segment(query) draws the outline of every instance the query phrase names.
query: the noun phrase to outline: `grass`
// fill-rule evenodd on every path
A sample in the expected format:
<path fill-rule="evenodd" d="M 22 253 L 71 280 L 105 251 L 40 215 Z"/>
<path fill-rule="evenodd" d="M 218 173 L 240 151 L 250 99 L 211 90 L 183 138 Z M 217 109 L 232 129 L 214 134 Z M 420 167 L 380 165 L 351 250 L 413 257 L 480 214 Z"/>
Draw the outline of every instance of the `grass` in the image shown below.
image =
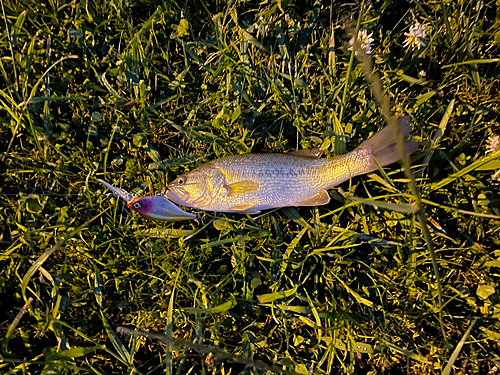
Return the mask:
<path fill-rule="evenodd" d="M 3 31 L 0 37 L 0 172 L 0 244 L 0 372 L 7 374 L 63 373 L 130 374 L 255 374 L 274 373 L 325 374 L 444 374 L 495 373 L 500 365 L 500 248 L 499 182 L 491 177 L 500 167 L 500 150 L 487 153 L 488 137 L 499 134 L 500 16 L 496 1 L 404 2 L 395 0 L 335 3 L 277 1 L 201 2 L 96 0 L 68 1 L 1 0 Z M 413 118 L 413 138 L 422 142 L 422 150 L 409 161 L 350 181 L 331 191 L 332 201 L 327 206 L 277 209 L 251 216 L 204 213 L 200 222 L 156 222 L 137 216 L 96 182 L 99 177 L 138 195 L 153 195 L 179 174 L 222 156 L 251 152 L 282 152 L 317 146 L 331 154 L 347 152 L 392 120 L 392 113 Z M 369 57 L 349 51 L 349 29 L 367 30 L 374 40 Z M 404 46 L 405 35 L 416 21 L 426 25 L 425 47 Z"/>

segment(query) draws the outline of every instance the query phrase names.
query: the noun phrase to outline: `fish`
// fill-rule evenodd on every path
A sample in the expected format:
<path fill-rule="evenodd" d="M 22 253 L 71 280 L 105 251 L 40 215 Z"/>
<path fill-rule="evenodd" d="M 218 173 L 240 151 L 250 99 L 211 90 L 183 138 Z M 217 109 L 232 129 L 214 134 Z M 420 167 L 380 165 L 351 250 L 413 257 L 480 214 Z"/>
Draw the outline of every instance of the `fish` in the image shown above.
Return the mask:
<path fill-rule="evenodd" d="M 130 193 L 120 188 L 115 187 L 103 180 L 99 179 L 97 180 L 99 181 L 117 196 L 125 200 L 129 208 L 143 216 L 153 219 L 160 220 L 168 220 L 172 221 L 198 219 L 198 216 L 194 214 L 186 212 L 177 206 L 165 197 L 157 195 L 155 196 L 135 197 Z"/>
<path fill-rule="evenodd" d="M 371 172 L 400 160 L 401 156 L 396 149 L 396 140 L 392 130 L 388 126 L 375 134 L 349 153 L 331 158 L 321 158 L 302 152 L 298 154 L 289 153 L 283 154 L 273 153 L 265 154 L 246 154 L 224 157 L 207 163 L 189 172 L 178 177 L 168 185 L 165 194 L 168 199 L 180 205 L 202 210 L 227 213 L 256 214 L 267 209 L 296 206 L 319 206 L 329 203 L 330 197 L 328 190 L 353 177 Z M 404 152 L 410 155 L 417 150 L 418 144 L 408 139 L 412 128 L 411 121 L 408 116 L 398 118 L 398 128 L 404 140 Z"/>

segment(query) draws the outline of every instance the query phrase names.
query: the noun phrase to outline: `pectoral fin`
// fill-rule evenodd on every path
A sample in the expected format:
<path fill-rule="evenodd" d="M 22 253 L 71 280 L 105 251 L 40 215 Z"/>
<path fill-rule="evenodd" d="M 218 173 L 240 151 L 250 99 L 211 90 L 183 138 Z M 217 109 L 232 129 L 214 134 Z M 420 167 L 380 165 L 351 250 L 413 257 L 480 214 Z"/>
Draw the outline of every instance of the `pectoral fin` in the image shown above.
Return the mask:
<path fill-rule="evenodd" d="M 246 194 L 251 193 L 255 191 L 259 188 L 259 183 L 255 181 L 247 180 L 249 181 L 243 181 L 231 184 L 224 185 L 227 191 L 229 196 L 233 196 L 242 194 Z"/>
<path fill-rule="evenodd" d="M 249 203 L 247 204 L 236 206 L 231 207 L 230 210 L 233 211 L 240 213 L 249 214 L 257 214 L 261 212 L 260 210 L 254 209 L 253 208 L 255 205 L 255 203 Z"/>
<path fill-rule="evenodd" d="M 297 206 L 316 206 L 323 205 L 329 203 L 330 199 L 330 196 L 326 190 L 321 190 L 320 192 L 312 197 L 298 203 L 294 205 Z"/>
<path fill-rule="evenodd" d="M 323 150 L 322 152 L 318 146 L 317 148 L 303 149 L 295 151 L 294 151 L 287 153 L 293 155 L 297 156 L 315 158 L 319 158 L 323 154 Z"/>

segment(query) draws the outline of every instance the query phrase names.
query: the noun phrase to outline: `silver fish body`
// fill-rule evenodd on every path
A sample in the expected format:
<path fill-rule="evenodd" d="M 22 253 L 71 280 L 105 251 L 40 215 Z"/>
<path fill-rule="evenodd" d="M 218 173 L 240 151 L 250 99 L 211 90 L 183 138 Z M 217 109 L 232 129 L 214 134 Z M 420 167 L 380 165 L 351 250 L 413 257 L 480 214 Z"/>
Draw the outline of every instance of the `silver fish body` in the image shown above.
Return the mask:
<path fill-rule="evenodd" d="M 326 204 L 331 200 L 327 190 L 355 176 L 375 170 L 380 166 L 388 165 L 400 159 L 396 146 L 396 142 L 390 128 L 385 128 L 366 141 L 353 151 L 347 154 L 330 159 L 287 154 L 249 154 L 225 157 L 203 165 L 193 171 L 179 177 L 168 186 L 167 197 L 175 203 L 194 208 L 220 212 L 233 212 L 254 214 L 266 209 L 290 206 L 313 206 Z M 406 140 L 411 130 L 411 125 L 406 117 L 400 120 L 400 130 L 405 140 L 405 149 L 410 153 L 416 150 L 416 143 Z"/>

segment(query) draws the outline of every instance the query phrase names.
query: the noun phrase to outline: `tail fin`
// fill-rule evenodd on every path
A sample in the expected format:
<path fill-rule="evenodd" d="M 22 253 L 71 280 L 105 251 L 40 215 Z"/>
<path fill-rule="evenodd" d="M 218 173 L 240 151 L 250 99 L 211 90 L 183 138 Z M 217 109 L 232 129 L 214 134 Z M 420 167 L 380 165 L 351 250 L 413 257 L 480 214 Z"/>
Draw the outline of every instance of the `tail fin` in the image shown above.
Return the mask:
<path fill-rule="evenodd" d="M 357 149 L 362 149 L 367 150 L 372 157 L 371 163 L 362 173 L 368 173 L 378 169 L 377 162 L 382 167 L 391 164 L 400 160 L 401 156 L 396 148 L 396 139 L 390 126 L 386 126 L 385 128 L 375 134 L 360 145 Z M 412 129 L 411 121 L 408 115 L 398 119 L 398 125 L 399 131 L 402 135 L 404 140 L 404 150 L 406 154 L 410 155 L 417 150 L 418 144 L 407 139 Z M 375 163 L 374 158 L 377 163 Z"/>

